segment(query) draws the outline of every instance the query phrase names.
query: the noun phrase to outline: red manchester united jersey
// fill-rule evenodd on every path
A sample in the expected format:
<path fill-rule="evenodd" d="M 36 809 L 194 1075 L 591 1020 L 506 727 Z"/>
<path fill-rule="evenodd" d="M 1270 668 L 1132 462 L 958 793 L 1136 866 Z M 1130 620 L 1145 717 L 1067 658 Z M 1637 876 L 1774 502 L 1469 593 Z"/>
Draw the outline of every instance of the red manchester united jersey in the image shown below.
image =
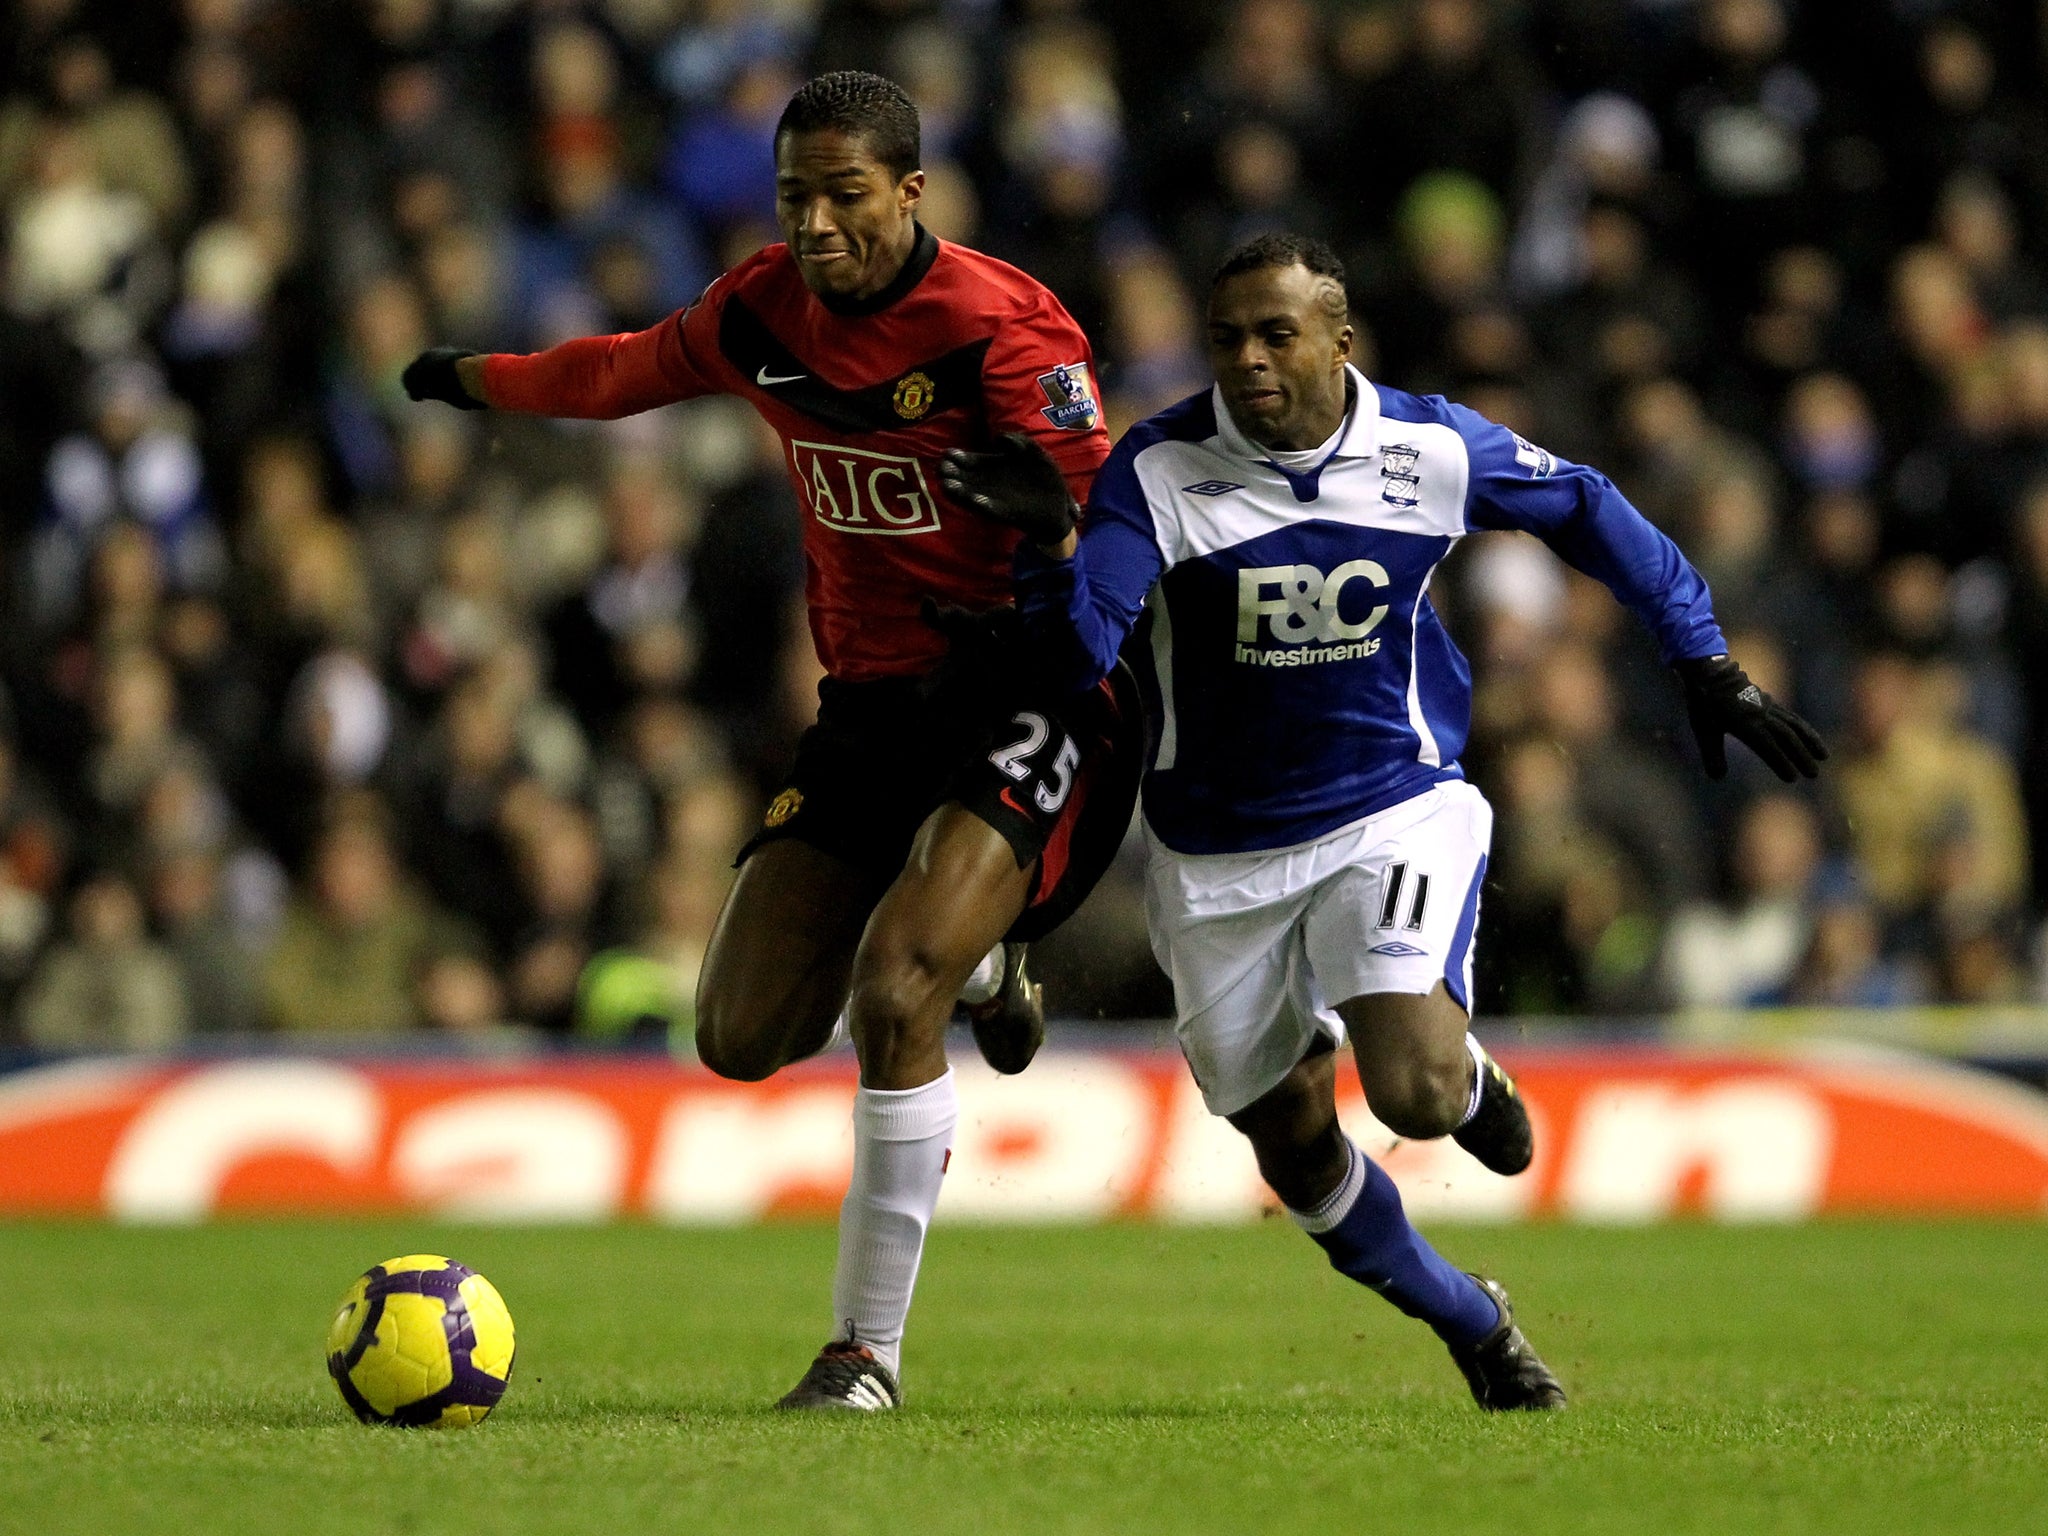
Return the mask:
<path fill-rule="evenodd" d="M 866 300 L 826 302 L 807 290 L 784 244 L 769 246 L 715 281 L 694 305 L 642 333 L 577 340 L 530 356 L 492 355 L 484 361 L 485 393 L 495 407 L 556 416 L 611 418 L 714 392 L 746 397 L 777 431 L 805 518 L 806 590 L 813 638 L 826 671 L 848 681 L 927 671 L 944 650 L 943 640 L 917 617 L 922 597 L 979 609 L 1012 601 L 1011 556 L 1019 535 L 945 499 L 935 461 L 947 448 L 985 448 L 996 434 L 1022 430 L 1044 447 L 1064 470 L 1078 504 L 1108 452 L 1087 341 L 1057 299 L 1035 280 L 1005 263 L 920 231 L 911 258 L 889 287 Z"/>

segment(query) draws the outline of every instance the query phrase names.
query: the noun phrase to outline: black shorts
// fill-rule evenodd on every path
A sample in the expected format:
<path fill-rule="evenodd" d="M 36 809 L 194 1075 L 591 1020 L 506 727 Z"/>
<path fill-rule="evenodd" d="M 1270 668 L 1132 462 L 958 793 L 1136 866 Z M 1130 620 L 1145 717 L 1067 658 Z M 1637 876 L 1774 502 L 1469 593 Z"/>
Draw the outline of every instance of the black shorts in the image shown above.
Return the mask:
<path fill-rule="evenodd" d="M 1063 696 L 1016 683 L 938 699 L 927 695 L 919 680 L 821 681 L 818 720 L 801 738 L 788 784 L 771 802 L 761 827 L 740 851 L 736 865 L 768 842 L 795 837 L 874 876 L 878 891 L 897 878 L 921 824 L 942 804 L 956 801 L 1000 833 L 1011 846 L 1020 870 L 1037 866 L 1027 906 L 1007 937 L 1026 942 L 1046 935 L 1076 909 L 1114 858 L 1134 811 L 1147 748 L 1140 695 L 1128 669 L 1119 663 L 1110 676 L 1087 692 Z"/>

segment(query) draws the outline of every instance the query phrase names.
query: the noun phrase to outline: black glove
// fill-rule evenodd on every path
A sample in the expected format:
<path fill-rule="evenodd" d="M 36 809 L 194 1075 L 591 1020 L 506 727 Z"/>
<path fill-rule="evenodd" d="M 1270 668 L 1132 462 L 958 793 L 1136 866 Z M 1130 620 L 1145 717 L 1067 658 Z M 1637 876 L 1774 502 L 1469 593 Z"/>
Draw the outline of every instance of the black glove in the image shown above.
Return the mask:
<path fill-rule="evenodd" d="M 437 347 L 422 353 L 406 366 L 401 376 L 401 384 L 409 398 L 416 401 L 435 400 L 466 410 L 484 410 L 489 406 L 465 391 L 455 366 L 459 360 L 478 355 L 473 351 L 452 347 Z"/>
<path fill-rule="evenodd" d="M 1756 686 L 1729 655 L 1722 655 L 1678 661 L 1674 666 L 1683 684 L 1688 714 L 1706 772 L 1716 781 L 1727 774 L 1724 735 L 1732 735 L 1747 745 L 1782 781 L 1817 777 L 1818 763 L 1829 756 L 1821 737 L 1809 723 Z"/>
<path fill-rule="evenodd" d="M 1076 526 L 1077 510 L 1062 472 L 1042 447 L 1022 433 L 1004 433 L 993 450 L 979 453 L 956 449 L 947 451 L 940 460 L 940 478 L 949 495 L 988 518 L 1019 529 L 1028 539 L 1043 546 L 1058 546 Z"/>

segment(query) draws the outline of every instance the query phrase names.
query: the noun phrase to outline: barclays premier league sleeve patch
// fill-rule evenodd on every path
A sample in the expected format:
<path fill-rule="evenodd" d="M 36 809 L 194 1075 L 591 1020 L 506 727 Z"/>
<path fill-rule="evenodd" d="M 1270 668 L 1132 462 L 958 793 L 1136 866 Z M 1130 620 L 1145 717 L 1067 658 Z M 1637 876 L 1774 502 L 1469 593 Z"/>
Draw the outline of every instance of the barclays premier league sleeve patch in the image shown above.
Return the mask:
<path fill-rule="evenodd" d="M 1555 462 L 1551 454 L 1511 431 L 1510 435 L 1515 445 L 1515 458 L 1517 463 L 1528 469 L 1533 478 L 1547 478 L 1553 471 Z"/>
<path fill-rule="evenodd" d="M 1094 429 L 1099 419 L 1099 409 L 1092 390 L 1089 363 L 1060 365 L 1050 372 L 1038 376 L 1037 382 L 1049 402 L 1041 411 L 1052 426 L 1063 430 L 1084 431 Z"/>

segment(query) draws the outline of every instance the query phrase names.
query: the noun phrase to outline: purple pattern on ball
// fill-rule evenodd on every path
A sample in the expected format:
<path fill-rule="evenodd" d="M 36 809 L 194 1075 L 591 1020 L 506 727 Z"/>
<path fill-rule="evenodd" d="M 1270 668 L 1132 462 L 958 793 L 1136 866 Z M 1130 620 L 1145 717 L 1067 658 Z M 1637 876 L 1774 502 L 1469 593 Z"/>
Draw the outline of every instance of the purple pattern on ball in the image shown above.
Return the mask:
<path fill-rule="evenodd" d="M 510 1362 L 503 1380 L 477 1367 L 471 1358 L 476 1342 L 474 1322 L 459 1287 L 477 1272 L 450 1260 L 441 1269 L 387 1273 L 380 1264 L 369 1271 L 364 1302 L 367 1314 L 346 1356 L 330 1356 L 329 1367 L 350 1406 L 363 1421 L 418 1426 L 432 1423 L 450 1406 L 493 1408 L 500 1401 L 509 1382 Z M 347 1374 L 372 1344 L 383 1315 L 385 1298 L 394 1294 L 422 1294 L 444 1302 L 443 1325 L 449 1349 L 451 1380 L 447 1386 L 413 1403 L 403 1405 L 388 1417 L 378 1414 L 354 1387 Z"/>
<path fill-rule="evenodd" d="M 413 1270 L 386 1274 L 380 1265 L 370 1271 L 372 1278 L 366 1294 L 378 1296 L 400 1293 L 429 1295 L 450 1302 L 460 1301 L 460 1285 L 477 1273 L 468 1267 L 449 1261 L 439 1270 Z"/>

